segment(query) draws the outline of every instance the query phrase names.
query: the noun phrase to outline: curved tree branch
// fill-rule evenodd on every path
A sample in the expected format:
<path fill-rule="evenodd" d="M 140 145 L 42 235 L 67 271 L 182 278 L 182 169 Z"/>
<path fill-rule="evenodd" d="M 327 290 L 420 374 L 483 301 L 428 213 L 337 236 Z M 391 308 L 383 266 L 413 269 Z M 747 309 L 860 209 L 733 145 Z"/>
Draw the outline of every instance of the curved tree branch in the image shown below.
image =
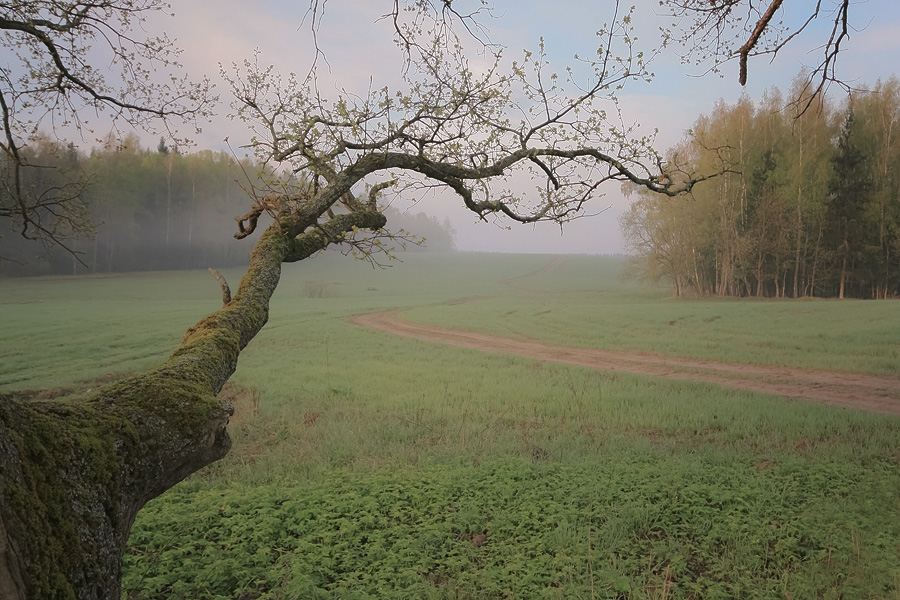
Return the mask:
<path fill-rule="evenodd" d="M 15 60 L 11 65 L 0 68 L 0 102 L 5 140 L 0 146 L 6 158 L 4 188 L 0 198 L 0 218 L 9 218 L 24 238 L 41 240 L 47 247 L 60 246 L 78 258 L 65 241 L 91 234 L 91 225 L 81 203 L 81 195 L 88 181 L 73 174 L 71 182 L 55 191 L 34 191 L 23 183 L 23 169 L 43 167 L 35 162 L 27 147 L 38 138 L 40 125 L 46 121 L 70 123 L 78 130 L 87 127 L 79 112 L 84 108 L 150 131 L 161 125 L 174 138 L 176 121 L 198 128 L 196 123 L 210 114 L 210 107 L 217 100 L 207 79 L 195 84 L 173 77 L 170 84 L 156 82 L 152 76 L 156 67 L 179 70 L 178 51 L 166 37 L 137 39 L 130 33 L 141 28 L 146 14 L 167 9 L 164 0 L 105 0 L 101 2 L 68 2 L 48 0 L 7 3 L 0 5 L 0 31 L 5 33 L 0 42 Z M 88 52 L 105 51 L 122 70 L 119 86 L 109 86 L 101 71 L 88 64 Z"/>
<path fill-rule="evenodd" d="M 236 367 L 239 354 L 267 322 L 270 299 L 280 280 L 281 264 L 304 259 L 358 229 L 380 229 L 386 222 L 384 215 L 372 210 L 341 215 L 306 233 L 293 234 L 313 225 L 307 213 L 280 216 L 263 234 L 252 251 L 250 265 L 233 299 L 189 329 L 171 357 L 153 371 L 118 382 L 87 399 L 62 403 L 26 401 L 0 396 L 0 594 L 13 600 L 71 597 L 104 600 L 120 596 L 121 561 L 130 528 L 141 506 L 193 472 L 226 455 L 231 444 L 226 428 L 233 407 L 216 397 Z"/>
<path fill-rule="evenodd" d="M 817 65 L 809 67 L 807 88 L 813 91 L 813 97 L 820 95 L 830 83 L 836 83 L 849 90 L 850 86 L 837 75 L 835 67 L 842 45 L 848 37 L 850 0 L 835 0 L 833 9 L 824 9 L 822 0 L 814 0 L 798 13 L 788 13 L 784 20 L 774 18 L 782 8 L 783 0 L 766 0 L 762 2 L 743 0 L 664 0 L 662 5 L 668 9 L 671 17 L 693 21 L 677 34 L 671 32 L 686 48 L 685 59 L 696 60 L 697 64 L 711 64 L 711 70 L 717 70 L 724 63 L 737 58 L 739 65 L 738 82 L 744 86 L 748 78 L 748 58 L 754 56 L 770 55 L 774 57 L 789 44 L 798 43 L 798 37 L 815 20 L 826 18 L 832 23 L 828 39 L 813 45 L 821 58 Z"/>
<path fill-rule="evenodd" d="M 769 7 L 759 20 L 744 45 L 738 50 L 740 66 L 739 82 L 742 86 L 746 85 L 747 77 L 747 60 L 750 53 L 756 46 L 760 38 L 769 25 L 775 13 L 781 6 L 783 0 L 771 0 Z"/>

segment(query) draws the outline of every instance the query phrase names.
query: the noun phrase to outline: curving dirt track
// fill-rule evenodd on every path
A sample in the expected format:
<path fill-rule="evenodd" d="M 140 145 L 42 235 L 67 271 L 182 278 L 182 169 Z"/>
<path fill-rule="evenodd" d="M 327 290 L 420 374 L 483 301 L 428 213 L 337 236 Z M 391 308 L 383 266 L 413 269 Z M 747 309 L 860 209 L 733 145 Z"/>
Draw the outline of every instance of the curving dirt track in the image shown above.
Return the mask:
<path fill-rule="evenodd" d="M 544 361 L 570 364 L 610 371 L 702 382 L 873 412 L 900 415 L 900 379 L 885 376 L 803 369 L 770 365 L 729 363 L 637 352 L 624 352 L 563 346 L 498 337 L 482 333 L 409 322 L 400 318 L 395 310 L 358 315 L 349 319 L 352 323 L 384 332 L 429 342 L 446 344 L 488 352 L 511 354 Z"/>

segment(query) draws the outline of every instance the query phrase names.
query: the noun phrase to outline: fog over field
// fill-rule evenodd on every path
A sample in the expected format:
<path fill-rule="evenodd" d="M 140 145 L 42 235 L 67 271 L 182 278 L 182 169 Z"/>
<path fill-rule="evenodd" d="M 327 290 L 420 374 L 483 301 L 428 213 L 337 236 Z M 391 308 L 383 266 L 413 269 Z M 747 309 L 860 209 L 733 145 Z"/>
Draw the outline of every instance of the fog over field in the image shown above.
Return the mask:
<path fill-rule="evenodd" d="M 249 345 L 222 396 L 236 407 L 228 427 L 234 445 L 228 456 L 152 501 L 139 513 L 126 548 L 123 587 L 130 597 L 160 599 L 205 597 L 230 600 L 244 593 L 265 598 L 509 598 L 589 598 L 593 589 L 610 598 L 710 597 L 810 598 L 859 592 L 860 597 L 889 597 L 897 592 L 900 376 L 895 302 L 672 300 L 670 290 L 622 282 L 620 257 L 476 254 L 411 254 L 385 271 L 331 252 L 285 268 L 268 324 Z M 0 393 L 26 394 L 65 403 L 129 372 L 140 372 L 166 359 L 189 325 L 221 302 L 215 284 L 204 270 L 95 277 L 10 279 L 0 287 Z M 412 336 L 371 326 L 374 318 L 413 332 Z M 231 282 L 242 276 L 238 268 L 223 271 Z"/>
<path fill-rule="evenodd" d="M 662 0 L 699 20 L 673 24 L 654 0 L 545 2 L 502 0 L 173 0 L 170 15 L 166 0 L 0 2 L 0 40 L 14 66 L 0 65 L 0 156 L 0 303 L 0 600 L 287 600 L 431 600 L 586 599 L 631 600 L 900 598 L 900 77 L 900 4 L 895 0 Z M 105 108 L 116 115 L 79 128 L 78 120 Z M 684 58 L 670 34 L 700 53 Z M 736 55 L 715 67 L 703 58 Z"/>

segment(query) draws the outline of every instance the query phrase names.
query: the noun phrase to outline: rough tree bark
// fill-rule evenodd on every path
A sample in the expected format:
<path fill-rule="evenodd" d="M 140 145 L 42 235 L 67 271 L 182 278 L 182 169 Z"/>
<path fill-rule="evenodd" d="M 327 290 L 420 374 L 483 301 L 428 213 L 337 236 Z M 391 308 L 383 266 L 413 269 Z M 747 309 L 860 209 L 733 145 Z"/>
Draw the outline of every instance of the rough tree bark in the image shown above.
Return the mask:
<path fill-rule="evenodd" d="M 239 353 L 267 322 L 269 301 L 279 281 L 282 263 L 300 260 L 360 229 L 378 230 L 386 224 L 373 199 L 383 184 L 375 185 L 366 204 L 353 197 L 350 190 L 367 176 L 382 171 L 407 172 L 411 190 L 424 179 L 440 183 L 460 196 L 465 206 L 483 219 L 494 214 L 525 223 L 548 220 L 564 223 L 577 216 L 602 182 L 626 182 L 670 196 L 690 191 L 694 184 L 717 175 L 695 176 L 674 163 L 664 165 L 648 137 L 632 139 L 630 129 L 613 123 L 595 100 L 613 100 L 625 81 L 652 79 L 644 53 L 635 50 L 630 14 L 621 14 L 615 1 L 612 22 L 599 30 L 600 47 L 594 60 L 579 60 L 587 72 L 548 79 L 546 56 L 530 53 L 506 75 L 498 73 L 499 54 L 492 69 L 469 69 L 452 27 L 455 20 L 471 33 L 477 21 L 444 2 L 395 2 L 391 18 L 406 56 L 409 92 L 397 95 L 385 88 L 360 99 L 349 93 L 333 104 L 323 100 L 313 78 L 302 83 L 289 77 L 285 90 L 269 71 L 247 62 L 229 81 L 238 104 L 237 116 L 259 126 L 254 147 L 263 159 L 289 166 L 293 174 L 316 184 L 314 197 L 265 199 L 240 221 L 242 237 L 265 210 L 279 213 L 253 249 L 250 266 L 234 298 L 192 327 L 167 362 L 147 373 L 120 381 L 89 398 L 43 403 L 0 396 L 0 600 L 119 599 L 122 554 L 136 513 L 148 501 L 193 472 L 227 454 L 230 444 L 226 427 L 233 408 L 216 397 L 236 367 Z M 0 30 L 21 32 L 30 43 L 8 37 L 23 64 L 39 64 L 24 90 L 0 89 L 5 141 L 0 149 L 21 168 L 16 107 L 6 99 L 26 95 L 34 105 L 61 106 L 63 115 L 74 115 L 73 94 L 90 107 L 107 105 L 130 122 L 157 117 L 202 117 L 211 98 L 207 81 L 193 87 L 178 79 L 159 102 L 158 85 L 147 86 L 140 60 L 174 66 L 166 40 L 134 41 L 117 33 L 117 24 L 125 31 L 138 13 L 166 6 L 160 1 L 51 4 L 18 3 L 0 16 Z M 136 74 L 138 98 L 110 96 L 94 81 L 60 61 L 60 43 L 80 57 L 92 36 L 132 43 L 112 46 L 113 56 Z M 713 6 L 698 0 L 669 0 L 671 7 L 701 16 L 687 36 L 710 30 L 714 46 L 721 39 L 719 23 L 730 23 L 737 0 Z M 42 226 L 43 205 L 26 195 L 16 179 L 12 205 L 0 204 L 0 218 L 20 218 L 40 238 L 60 243 L 56 230 Z M 831 80 L 833 60 L 846 33 L 847 0 L 841 2 L 819 74 L 823 82 Z M 539 186 L 528 195 L 491 191 L 490 179 L 501 184 L 515 165 Z M 740 51 L 741 62 L 756 53 L 777 52 L 790 38 L 761 49 L 757 45 L 772 16 L 760 19 Z M 325 2 L 311 1 L 313 31 Z M 59 23 L 33 17 L 44 13 L 57 15 Z M 332 208 L 340 203 L 351 212 L 335 216 Z M 419 17 L 433 14 L 434 27 L 425 26 Z M 781 0 L 769 0 L 774 13 Z M 320 177 L 328 186 L 318 191 Z"/>
<path fill-rule="evenodd" d="M 249 267 L 233 299 L 188 330 L 181 345 L 163 365 L 147 373 L 121 381 L 87 399 L 65 402 L 32 402 L 0 398 L 0 582 L 3 600 L 119 599 L 121 560 L 131 526 L 141 506 L 190 474 L 225 455 L 231 445 L 225 428 L 233 408 L 215 397 L 235 370 L 239 353 L 267 322 L 269 301 L 279 281 L 282 263 L 302 260 L 332 243 L 351 242 L 346 237 L 361 229 L 379 231 L 387 222 L 377 207 L 377 194 L 396 179 L 372 185 L 366 203 L 350 191 L 366 177 L 381 172 L 405 171 L 419 173 L 452 189 L 468 209 L 482 216 L 500 213 L 515 221 L 561 220 L 580 209 L 599 182 L 622 179 L 669 196 L 682 193 L 716 174 L 686 178 L 677 182 L 639 173 L 616 158 L 593 148 L 520 147 L 478 167 L 428 157 L 423 151 L 415 154 L 385 150 L 395 137 L 389 137 L 339 171 L 322 162 L 315 166 L 329 184 L 303 197 L 271 194 L 258 201 L 250 212 L 238 219 L 241 239 L 254 231 L 263 212 L 277 217 L 254 246 Z M 520 214 L 504 199 L 477 198 L 469 185 L 502 174 L 518 163 L 537 162 L 559 189 L 567 182 L 555 174 L 552 161 L 584 159 L 610 170 L 596 182 L 584 179 L 574 195 L 561 203 L 546 202 L 529 214 Z M 339 204 L 351 212 L 336 215 L 332 208 Z M 291 151 L 313 153 L 299 142 Z"/>
<path fill-rule="evenodd" d="M 216 396 L 235 369 L 239 353 L 267 322 L 269 301 L 279 281 L 282 263 L 301 260 L 332 243 L 347 242 L 366 252 L 381 242 L 351 237 L 359 230 L 380 230 L 386 223 L 376 204 L 377 193 L 391 184 L 412 192 L 444 187 L 459 197 L 466 208 L 483 219 L 495 216 L 523 223 L 542 221 L 567 222 L 579 215 L 604 182 L 624 182 L 669 196 L 689 192 L 695 184 L 725 171 L 700 176 L 686 171 L 674 161 L 664 165 L 648 136 L 632 139 L 632 132 L 610 120 L 601 105 L 627 81 L 651 77 L 642 53 L 634 51 L 629 16 L 598 33 L 604 41 L 595 61 L 587 63 L 589 88 L 555 82 L 545 87 L 545 55 L 529 53 L 510 75 L 491 69 L 468 69 L 460 45 L 447 38 L 446 28 L 412 51 L 403 93 L 378 88 L 365 98 L 346 93 L 333 103 L 322 98 L 312 75 L 304 81 L 281 77 L 249 61 L 230 78 L 237 116 L 252 125 L 254 150 L 263 162 L 282 165 L 294 185 L 311 187 L 298 195 L 271 194 L 258 200 L 251 211 L 238 219 L 240 239 L 254 230 L 263 212 L 276 218 L 253 248 L 250 266 L 234 298 L 191 328 L 169 360 L 151 372 L 121 381 L 87 399 L 31 403 L 9 398 L 0 400 L 0 589 L 3 600 L 119 599 L 122 556 L 135 515 L 145 503 L 196 470 L 225 455 L 230 445 L 226 427 L 232 408 Z M 353 190 L 380 174 L 391 179 L 370 187 L 367 200 L 353 195 Z M 515 172 L 532 186 L 518 194 L 510 189 Z M 608 48 L 621 43 L 621 59 Z M 402 31 L 414 43 L 415 27 Z M 274 181 L 271 189 L 281 189 L 287 182 Z M 517 124 L 510 115 L 523 115 Z"/>
<path fill-rule="evenodd" d="M 28 401 L 0 396 L 0 596 L 3 600 L 116 599 L 120 598 L 121 564 L 129 532 L 138 511 L 144 504 L 190 474 L 224 456 L 231 444 L 226 428 L 233 407 L 216 396 L 236 368 L 239 353 L 267 322 L 269 301 L 279 281 L 282 263 L 302 260 L 356 229 L 379 229 L 385 225 L 385 217 L 374 209 L 340 215 L 303 233 L 316 222 L 318 214 L 283 214 L 263 234 L 251 254 L 251 263 L 234 299 L 187 330 L 181 345 L 165 363 L 150 372 L 118 382 L 87 399 L 68 402 Z"/>

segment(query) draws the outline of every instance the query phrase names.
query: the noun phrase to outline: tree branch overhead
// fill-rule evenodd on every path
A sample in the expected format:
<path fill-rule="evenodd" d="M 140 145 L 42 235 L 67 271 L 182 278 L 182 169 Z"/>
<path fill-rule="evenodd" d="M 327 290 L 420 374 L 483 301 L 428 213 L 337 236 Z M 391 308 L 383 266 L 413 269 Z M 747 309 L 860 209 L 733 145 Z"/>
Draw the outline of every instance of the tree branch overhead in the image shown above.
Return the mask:
<path fill-rule="evenodd" d="M 0 43 L 17 62 L 0 67 L 0 108 L 2 112 L 3 136 L 0 148 L 4 162 L 0 214 L 19 235 L 69 250 L 68 240 L 89 234 L 91 229 L 81 197 L 88 180 L 76 173 L 69 174 L 70 180 L 53 193 L 37 195 L 23 183 L 23 170 L 50 168 L 34 161 L 29 147 L 38 140 L 44 123 L 69 125 L 81 133 L 93 127 L 82 116 L 87 111 L 136 128 L 165 131 L 171 138 L 178 140 L 177 126 L 187 125 L 196 129 L 209 114 L 215 99 L 210 81 L 203 79 L 196 83 L 173 74 L 169 83 L 154 80 L 157 70 L 179 72 L 178 51 L 167 37 L 135 37 L 149 14 L 167 9 L 164 0 L 110 0 L 102 2 L 66 2 L 59 0 L 32 0 L 0 4 Z M 88 54 L 106 51 L 110 63 L 122 69 L 115 84 L 89 63 Z"/>
<path fill-rule="evenodd" d="M 344 245 L 370 258 L 387 234 L 382 193 L 413 195 L 441 186 L 479 218 L 528 223 L 550 221 L 562 224 L 579 217 L 610 181 L 669 196 L 690 193 L 696 184 L 730 171 L 726 153 L 712 152 L 702 168 L 656 152 L 653 135 L 639 135 L 620 116 L 616 97 L 627 83 L 649 81 L 655 51 L 645 54 L 637 48 L 630 14 L 611 2 L 611 22 L 598 28 L 599 50 L 563 72 L 553 72 L 543 46 L 511 62 L 487 38 L 478 17 L 491 11 L 484 1 L 468 12 L 453 0 L 392 0 L 387 14 L 405 63 L 400 89 L 379 88 L 361 96 L 339 89 L 330 100 L 317 88 L 314 68 L 306 78 L 284 77 L 250 60 L 224 74 L 233 91 L 233 112 L 253 128 L 251 146 L 262 163 L 276 171 L 274 180 L 236 220 L 239 240 L 259 232 L 248 268 L 234 296 L 218 272 L 223 305 L 191 327 L 170 357 L 154 370 L 125 379 L 86 398 L 54 403 L 0 397 L 0 596 L 17 600 L 53 598 L 106 599 L 120 597 L 121 561 L 132 522 L 143 504 L 190 474 L 224 456 L 230 447 L 227 425 L 234 408 L 217 395 L 236 368 L 240 353 L 268 321 L 270 300 L 280 280 L 283 264 L 303 260 L 332 245 Z M 134 127 L 177 120 L 193 124 L 207 114 L 213 97 L 207 81 L 192 86 L 178 77 L 168 89 L 153 83 L 152 66 L 177 70 L 177 55 L 167 38 L 133 39 L 145 13 L 165 8 L 164 0 L 105 0 L 101 2 L 30 1 L 0 3 L 0 42 L 28 68 L 26 77 L 0 66 L 0 97 L 4 134 L 0 147 L 7 165 L 0 202 L 0 215 L 22 234 L 60 245 L 89 226 L 78 200 L 84 181 L 77 178 L 48 195 L 34 196 L 22 185 L 21 170 L 34 167 L 27 152 L 42 120 L 58 118 L 82 128 L 80 109 L 104 110 Z M 690 32 L 714 59 L 739 59 L 744 84 L 749 57 L 777 52 L 788 41 L 776 21 L 782 0 L 761 5 L 743 0 L 666 0 L 667 7 L 698 19 Z M 847 34 L 847 0 L 841 0 L 818 75 L 824 83 L 834 77 L 834 61 Z M 126 69 L 118 87 L 110 85 L 88 62 L 86 52 L 96 40 Z M 481 43 L 479 63 L 471 64 L 455 32 L 460 28 Z M 729 27 L 748 14 L 754 27 L 726 40 Z M 310 0 L 312 31 L 317 33 L 325 0 Z"/>

